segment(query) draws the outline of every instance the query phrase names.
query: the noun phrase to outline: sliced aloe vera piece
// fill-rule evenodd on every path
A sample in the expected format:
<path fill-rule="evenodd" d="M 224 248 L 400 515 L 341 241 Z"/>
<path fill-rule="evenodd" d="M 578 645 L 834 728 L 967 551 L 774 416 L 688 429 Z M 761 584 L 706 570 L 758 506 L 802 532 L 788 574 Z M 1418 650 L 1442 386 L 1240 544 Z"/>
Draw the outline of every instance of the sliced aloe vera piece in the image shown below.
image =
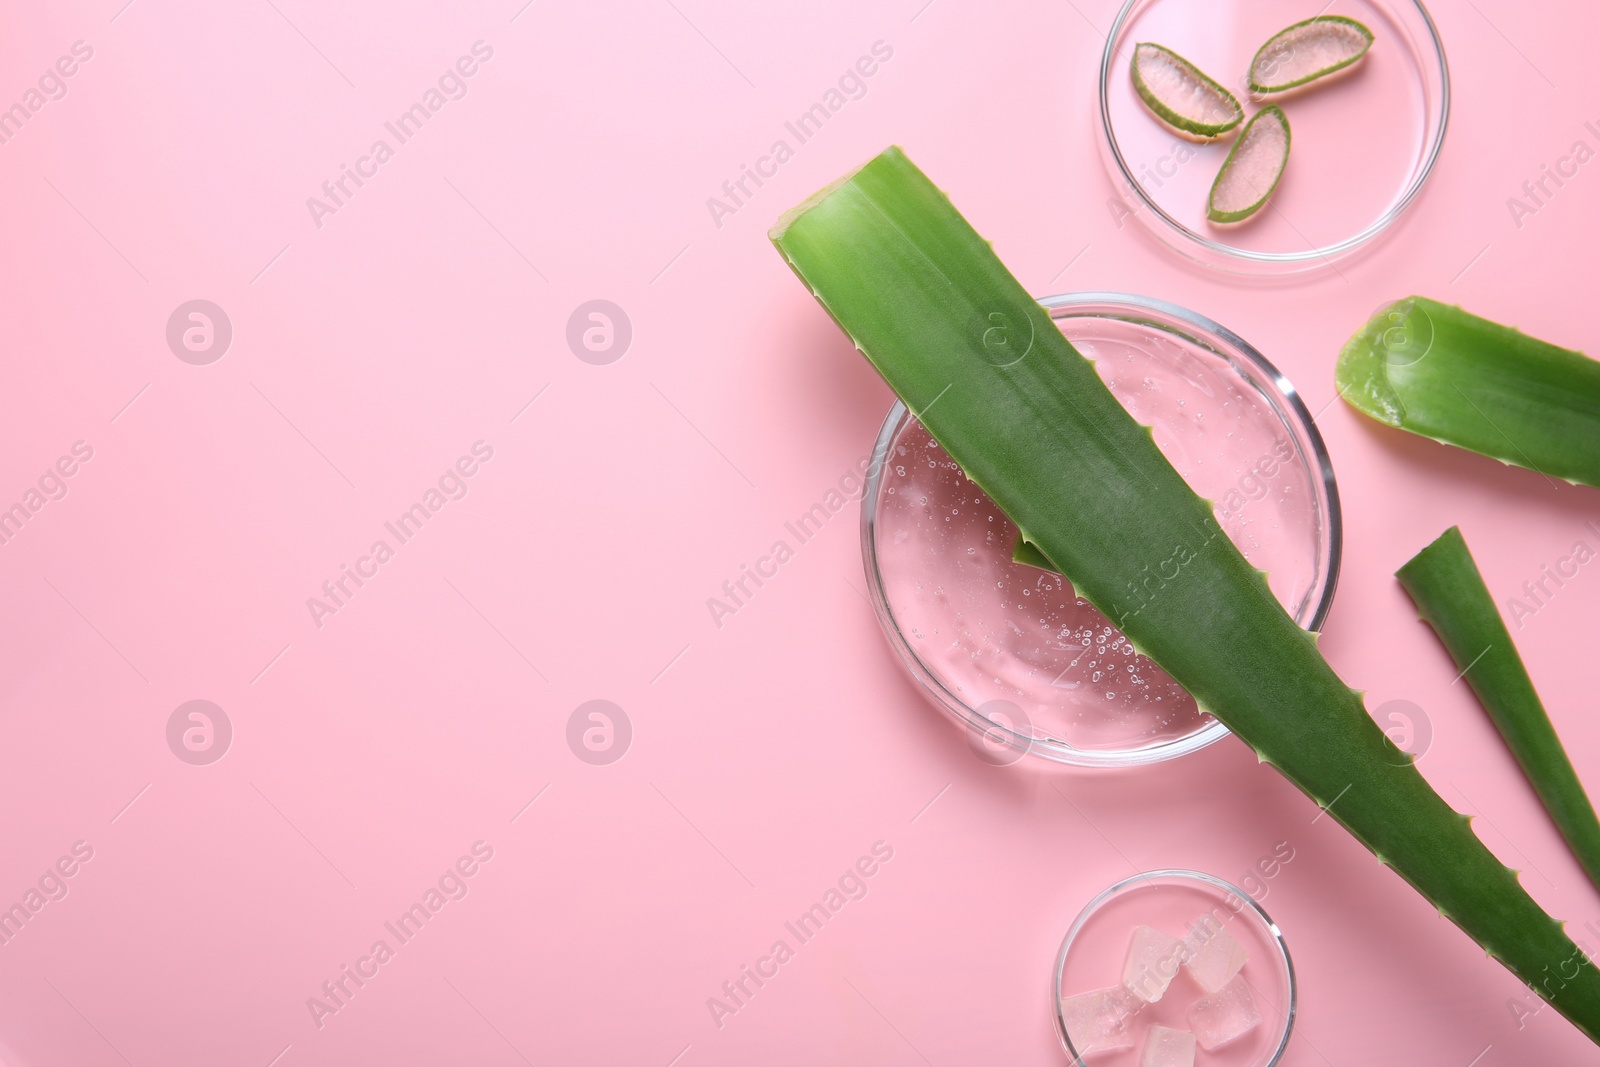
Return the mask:
<path fill-rule="evenodd" d="M 1448 305 L 1412 296 L 1382 308 L 1343 346 L 1334 375 L 1340 394 L 1357 409 L 1380 422 L 1572 482 L 1600 487 L 1600 362 Z"/>
<path fill-rule="evenodd" d="M 1600 888 L 1600 822 L 1571 764 L 1459 529 L 1453 526 L 1397 571 L 1397 578 L 1416 605 L 1422 619 L 1433 628 L 1484 707 L 1591 881 Z"/>
<path fill-rule="evenodd" d="M 1291 137 L 1289 124 L 1282 110 L 1275 106 L 1267 106 L 1252 117 L 1229 152 L 1213 184 L 1208 200 L 1207 218 L 1215 223 L 1228 224 L 1243 221 L 1256 213 L 1269 199 L 1279 183 L 1289 155 Z"/>
<path fill-rule="evenodd" d="M 1365 711 L 1359 694 L 1343 684 L 1212 517 L 1211 505 L 1197 496 L 1072 345 L 944 196 L 899 150 L 893 147 L 783 216 L 770 236 L 795 273 L 952 457 L 1087 599 L 1218 718 L 1478 942 L 1592 1037 L 1600 1034 L 1600 974 L 1476 836 L 1465 818 L 1447 805 Z"/>
<path fill-rule="evenodd" d="M 1358 21 L 1345 17 L 1324 15 L 1291 25 L 1271 38 L 1258 50 L 1251 63 L 1249 87 L 1252 94 L 1265 95 L 1287 92 L 1347 70 L 1364 58 L 1375 38 L 1370 29 Z"/>
<path fill-rule="evenodd" d="M 1140 99 L 1159 119 L 1177 131 L 1197 139 L 1215 140 L 1238 126 L 1243 117 L 1243 106 L 1229 91 L 1180 55 L 1160 45 L 1139 42 L 1135 47 L 1130 66 L 1133 83 Z"/>

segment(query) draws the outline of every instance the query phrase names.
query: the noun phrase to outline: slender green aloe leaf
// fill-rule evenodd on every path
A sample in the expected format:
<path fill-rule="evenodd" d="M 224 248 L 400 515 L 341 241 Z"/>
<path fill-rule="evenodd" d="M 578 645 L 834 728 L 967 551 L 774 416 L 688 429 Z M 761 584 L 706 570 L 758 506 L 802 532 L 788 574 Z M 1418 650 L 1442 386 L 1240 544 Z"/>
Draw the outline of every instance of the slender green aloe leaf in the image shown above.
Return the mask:
<path fill-rule="evenodd" d="M 1399 569 L 1396 576 L 1419 610 L 1421 618 L 1433 628 L 1488 713 L 1591 881 L 1600 888 L 1600 822 L 1571 764 L 1459 529 L 1453 526 Z"/>
<path fill-rule="evenodd" d="M 1210 504 L 1196 495 L 1080 355 L 939 190 L 895 147 L 784 215 L 770 235 L 794 271 L 944 448 L 1074 586 L 1192 695 L 1464 930 L 1594 1039 L 1600 1034 L 1600 974 L 1538 905 L 1366 713 L 1359 694 L 1344 685 L 1215 521 Z"/>
<path fill-rule="evenodd" d="M 1348 70 L 1365 57 L 1374 40 L 1373 32 L 1358 21 L 1346 17 L 1322 15 L 1291 25 L 1268 40 L 1257 52 L 1250 67 L 1249 84 L 1251 93 L 1258 96 L 1286 93 Z"/>
<path fill-rule="evenodd" d="M 1130 66 L 1132 80 L 1138 96 L 1157 118 L 1175 130 L 1193 139 L 1212 140 L 1220 138 L 1239 125 L 1243 118 L 1243 108 L 1233 94 L 1182 56 L 1160 45 L 1139 42 L 1135 47 Z"/>
<path fill-rule="evenodd" d="M 1288 159 L 1291 137 L 1288 120 L 1280 108 L 1270 105 L 1253 115 L 1222 164 L 1208 197 L 1207 218 L 1214 223 L 1225 224 L 1237 223 L 1249 218 L 1264 206 L 1279 184 Z"/>
<path fill-rule="evenodd" d="M 1600 363 L 1572 350 L 1561 348 L 1452 306 L 1414 295 L 1382 308 L 1344 345 L 1336 369 L 1337 390 L 1357 409 L 1380 422 L 1572 482 L 1600 486 Z"/>

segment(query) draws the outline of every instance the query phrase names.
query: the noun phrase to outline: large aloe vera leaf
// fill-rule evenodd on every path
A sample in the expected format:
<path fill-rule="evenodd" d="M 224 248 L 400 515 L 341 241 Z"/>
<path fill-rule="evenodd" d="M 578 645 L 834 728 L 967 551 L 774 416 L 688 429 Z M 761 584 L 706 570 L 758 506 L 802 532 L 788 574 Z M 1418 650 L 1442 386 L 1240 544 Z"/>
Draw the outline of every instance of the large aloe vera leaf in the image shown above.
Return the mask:
<path fill-rule="evenodd" d="M 1459 529 L 1453 526 L 1397 571 L 1397 578 L 1416 605 L 1422 619 L 1433 628 L 1498 729 L 1572 851 L 1596 886 L 1600 888 L 1600 822 L 1571 764 Z"/>
<path fill-rule="evenodd" d="M 1576 351 L 1561 348 L 1452 306 L 1414 295 L 1383 308 L 1345 344 L 1336 367 L 1339 392 L 1360 411 L 1387 424 L 1573 482 L 1600 486 L 1600 364 Z"/>
<path fill-rule="evenodd" d="M 1365 713 L 1359 694 L 1344 685 L 1213 519 L 1210 504 L 1195 494 L 1067 340 L 941 192 L 895 147 L 784 215 L 770 235 L 794 271 L 944 448 L 1074 586 L 1193 696 L 1477 941 L 1592 1037 L 1600 1036 L 1600 976 L 1521 886 Z"/>

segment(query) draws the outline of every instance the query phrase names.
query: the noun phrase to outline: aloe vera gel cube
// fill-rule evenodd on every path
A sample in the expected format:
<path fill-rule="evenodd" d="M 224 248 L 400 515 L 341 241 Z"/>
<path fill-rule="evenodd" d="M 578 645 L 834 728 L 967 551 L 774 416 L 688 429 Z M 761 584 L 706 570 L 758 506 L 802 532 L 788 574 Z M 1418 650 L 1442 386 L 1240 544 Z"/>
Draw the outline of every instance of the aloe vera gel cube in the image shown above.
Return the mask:
<path fill-rule="evenodd" d="M 1201 1048 L 1209 1052 L 1228 1044 L 1260 1025 L 1261 1018 L 1248 984 L 1242 976 L 1236 976 L 1219 990 L 1199 999 L 1188 1011 L 1188 1020 L 1196 1040 Z"/>
<path fill-rule="evenodd" d="M 1146 1038 L 1139 1063 L 1140 1067 L 1194 1067 L 1196 1051 L 1196 1036 L 1191 1032 L 1158 1025 L 1152 1025 Z"/>
<path fill-rule="evenodd" d="M 1133 932 L 1123 967 L 1122 985 L 1142 1002 L 1153 1003 L 1160 1000 L 1189 953 L 1183 941 L 1147 925 L 1138 925 Z"/>
<path fill-rule="evenodd" d="M 1185 940 L 1186 953 L 1185 966 L 1198 985 L 1208 993 L 1216 993 L 1238 974 L 1248 960 L 1248 953 L 1242 944 L 1217 923 L 1212 916 L 1208 915 L 1193 923 Z"/>
<path fill-rule="evenodd" d="M 1143 1004 L 1120 986 L 1094 991 L 1063 999 L 1061 1003 L 1061 1013 L 1073 1045 L 1080 1056 L 1090 1053 L 1133 1048 L 1134 1041 L 1133 1019 Z"/>

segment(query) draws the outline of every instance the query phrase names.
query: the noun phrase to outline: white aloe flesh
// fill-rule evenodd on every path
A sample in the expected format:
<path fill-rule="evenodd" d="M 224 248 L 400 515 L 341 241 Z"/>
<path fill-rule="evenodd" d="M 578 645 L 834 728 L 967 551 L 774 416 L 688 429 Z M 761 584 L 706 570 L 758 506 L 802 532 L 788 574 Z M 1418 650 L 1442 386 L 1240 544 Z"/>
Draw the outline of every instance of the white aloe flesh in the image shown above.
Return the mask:
<path fill-rule="evenodd" d="M 1232 131 L 1243 120 L 1243 108 L 1233 94 L 1182 56 L 1162 46 L 1150 43 L 1136 44 L 1131 65 L 1132 79 L 1139 98 L 1158 119 L 1179 133 L 1196 140 L 1215 140 Z"/>
<path fill-rule="evenodd" d="M 1374 39 L 1372 32 L 1360 22 L 1339 16 L 1320 16 L 1290 26 L 1277 34 L 1259 49 L 1252 61 L 1250 72 L 1250 91 L 1257 96 L 1287 93 L 1349 70 L 1365 57 Z"/>
<path fill-rule="evenodd" d="M 1252 117 L 1224 162 L 1213 185 L 1208 202 L 1207 216 L 1213 223 L 1228 224 L 1240 222 L 1252 216 L 1265 204 L 1277 187 L 1288 158 L 1291 136 L 1287 120 L 1280 108 L 1269 106 Z"/>

